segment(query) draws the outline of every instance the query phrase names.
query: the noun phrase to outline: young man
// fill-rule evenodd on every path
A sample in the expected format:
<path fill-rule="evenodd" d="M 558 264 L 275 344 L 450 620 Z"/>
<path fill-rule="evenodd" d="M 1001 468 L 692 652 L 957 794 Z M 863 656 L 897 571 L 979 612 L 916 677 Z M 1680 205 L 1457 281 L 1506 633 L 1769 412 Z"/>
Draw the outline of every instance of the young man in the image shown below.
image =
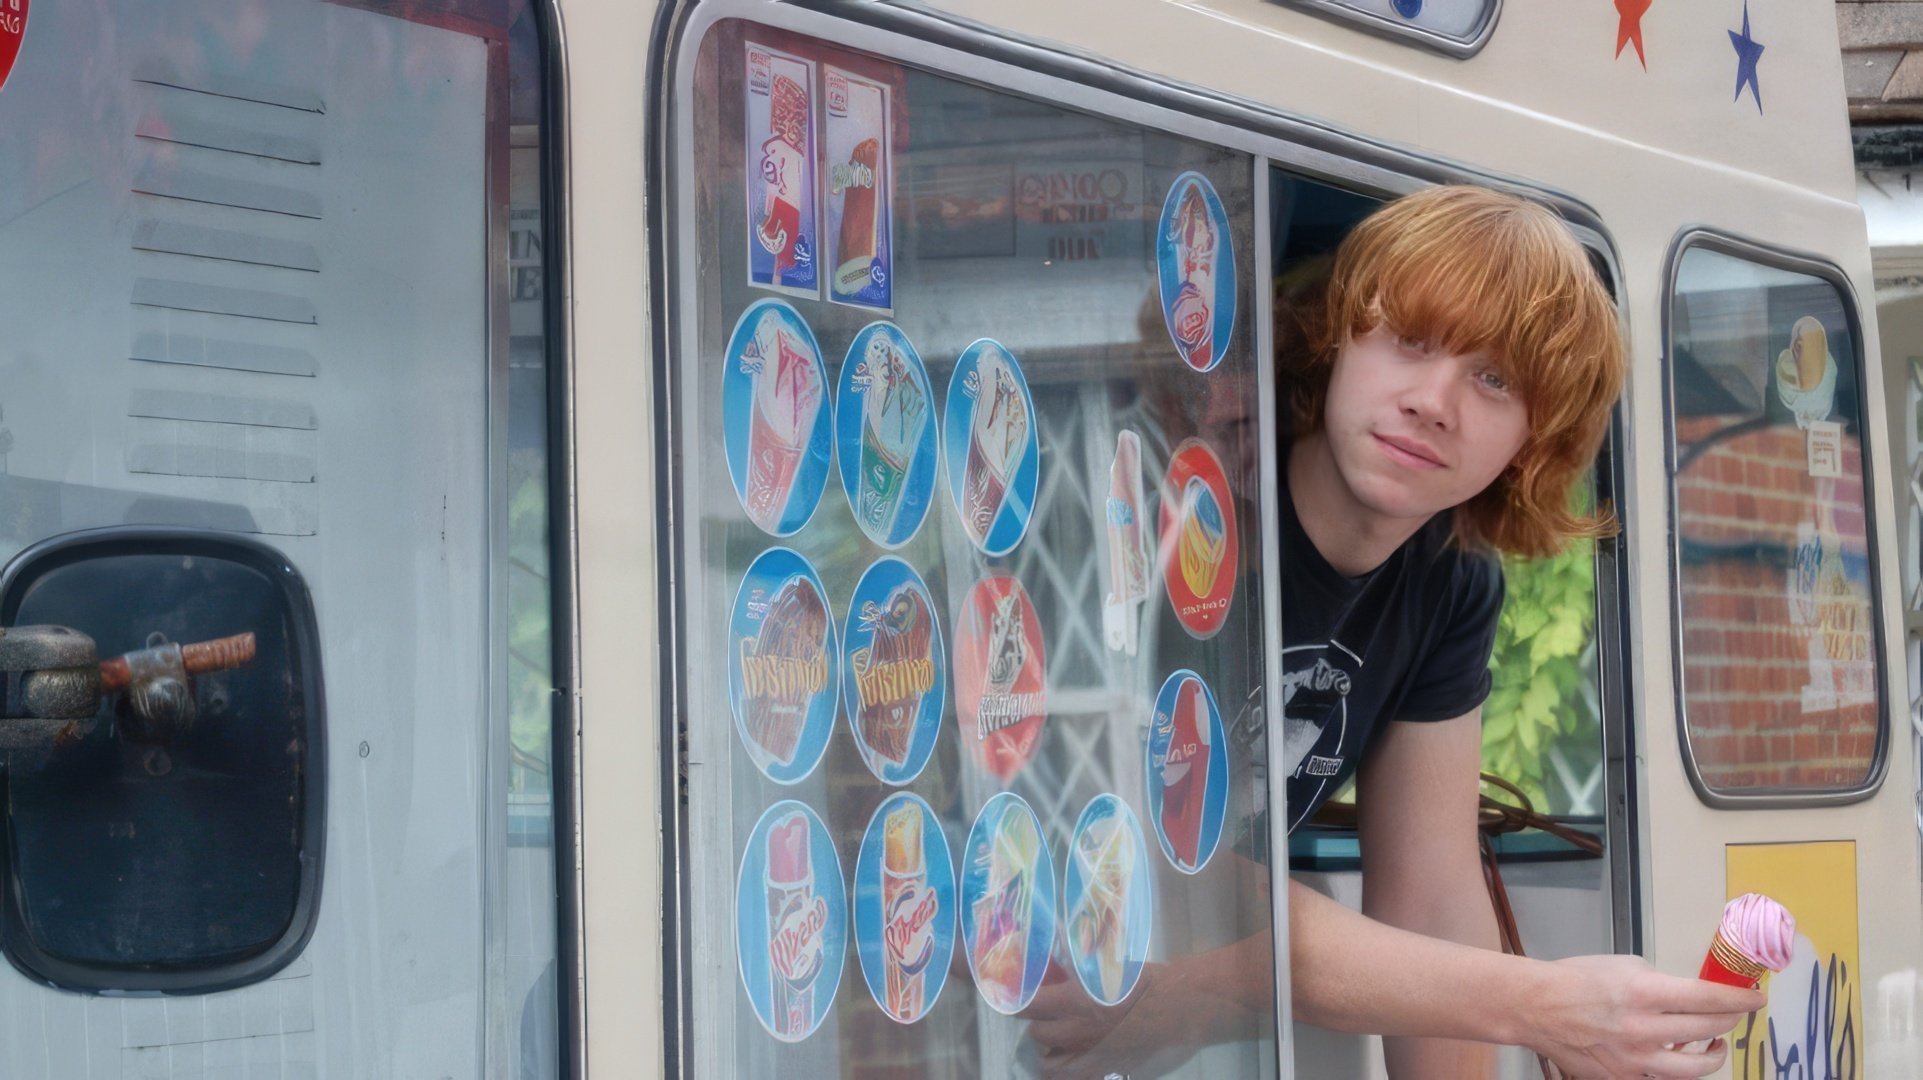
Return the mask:
<path fill-rule="evenodd" d="M 1610 524 L 1572 512 L 1570 496 L 1600 446 L 1626 365 L 1613 307 L 1579 246 L 1553 214 L 1513 196 L 1467 187 L 1436 187 L 1386 205 L 1358 226 L 1340 245 L 1325 291 L 1303 307 L 1277 350 L 1289 434 L 1281 451 L 1284 714 L 1280 725 L 1291 830 L 1354 775 L 1365 883 L 1362 914 L 1292 882 L 1290 896 L 1292 1002 L 1296 1017 L 1332 1028 L 1382 1034 L 1394 1077 L 1474 1077 L 1491 1073 L 1494 1044 L 1521 1044 L 1547 1056 L 1568 1076 L 1700 1077 L 1723 1064 L 1722 1035 L 1763 1001 L 1759 993 L 1663 975 L 1636 957 L 1586 957 L 1552 963 L 1502 955 L 1476 847 L 1482 708 L 1502 590 L 1498 551 L 1539 557 Z M 1262 1027 L 1269 991 L 1261 982 L 1266 935 L 1152 968 L 1131 1004 L 1094 1015 L 1060 992 L 1037 997 L 1031 1031 L 1061 1072 L 1129 1060 L 1134 1050 L 1236 1036 Z"/>

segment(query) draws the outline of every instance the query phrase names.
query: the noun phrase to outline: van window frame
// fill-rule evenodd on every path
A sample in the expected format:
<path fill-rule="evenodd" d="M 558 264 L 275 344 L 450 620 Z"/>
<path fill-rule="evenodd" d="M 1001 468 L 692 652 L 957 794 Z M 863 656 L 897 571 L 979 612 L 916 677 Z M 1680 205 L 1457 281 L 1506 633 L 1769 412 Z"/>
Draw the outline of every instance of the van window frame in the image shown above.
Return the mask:
<path fill-rule="evenodd" d="M 1458 60 L 1467 60 L 1478 54 L 1493 36 L 1503 10 L 1503 0 L 1487 0 L 1481 20 L 1468 35 L 1459 37 L 1408 23 L 1401 23 L 1354 7 L 1342 0 L 1270 0 L 1275 3 L 1304 10 L 1319 17 L 1344 24 L 1399 43 L 1437 52 Z"/>
<path fill-rule="evenodd" d="M 1869 419 L 1869 397 L 1865 383 L 1866 355 L 1860 300 L 1847 274 L 1829 258 L 1694 224 L 1676 232 L 1665 258 L 1661 302 L 1664 478 L 1666 488 L 1663 498 L 1668 521 L 1668 574 L 1671 671 L 1679 754 L 1688 780 L 1701 803 L 1719 810 L 1756 810 L 1848 805 L 1870 799 L 1880 789 L 1889 768 L 1891 734 L 1888 649 L 1875 491 L 1879 433 Z M 1858 394 L 1865 528 L 1878 692 L 1876 744 L 1865 781 L 1854 788 L 1803 791 L 1763 787 L 1749 794 L 1712 788 L 1702 775 L 1691 742 L 1684 678 L 1680 506 L 1676 477 L 1677 461 L 1674 370 L 1676 284 L 1685 254 L 1694 247 L 1764 266 L 1817 278 L 1835 289 L 1844 306 L 1853 349 L 1851 358 Z"/>
<path fill-rule="evenodd" d="M 916 4 L 841 4 L 833 0 L 796 0 L 772 6 L 753 0 L 689 0 L 664 4 L 657 18 L 648 177 L 654 191 L 649 214 L 656 477 L 663 523 L 659 573 L 664 595 L 687 579 L 697 534 L 684 497 L 680 364 L 698 322 L 696 278 L 685 274 L 699 251 L 693 215 L 678 211 L 697 189 L 690 130 L 695 59 L 710 28 L 728 19 L 814 37 L 937 75 L 1250 154 L 1255 169 L 1257 353 L 1273 349 L 1268 206 L 1269 170 L 1277 165 L 1317 180 L 1390 199 L 1438 183 L 1472 183 L 1521 195 L 1555 210 L 1607 269 L 1612 296 L 1625 295 L 1619 250 L 1598 212 L 1572 195 L 1375 140 L 1210 89 L 1127 67 Z M 663 881 L 664 1066 L 678 1075 L 691 1071 L 696 1050 L 694 972 L 700 965 L 689 934 L 691 847 L 690 763 L 703 760 L 681 689 L 688 677 L 687 624 L 677 605 L 670 605 L 662 623 L 660 764 Z M 1640 944 L 1638 841 L 1633 770 L 1635 673 L 1627 662 L 1633 629 L 1623 534 L 1597 542 L 1597 630 L 1605 764 L 1607 869 L 1615 951 L 1634 951 Z M 1625 518 L 1623 454 L 1628 426 L 1619 403 L 1610 429 L 1611 475 L 1598 491 Z M 1286 963 L 1277 963 L 1276 1030 L 1285 1043 L 1292 1024 Z M 1279 580 L 1269 574 L 1264 597 L 1268 639 L 1280 641 Z M 1264 365 L 1262 416 L 1265 435 L 1276 432 L 1272 374 Z M 1278 496 L 1272 467 L 1261 482 L 1261 511 L 1273 519 Z M 1276 765 L 1281 740 L 1271 740 L 1271 805 L 1284 799 Z M 1286 926 L 1286 890 L 1273 889 L 1274 922 Z M 1280 715 L 1279 685 L 1267 687 L 1269 715 Z M 1263 558 L 1273 565 L 1277 536 L 1266 531 Z M 1271 851 L 1286 853 L 1286 839 L 1271 836 Z M 1498 0 L 1484 30 L 1493 29 Z"/>

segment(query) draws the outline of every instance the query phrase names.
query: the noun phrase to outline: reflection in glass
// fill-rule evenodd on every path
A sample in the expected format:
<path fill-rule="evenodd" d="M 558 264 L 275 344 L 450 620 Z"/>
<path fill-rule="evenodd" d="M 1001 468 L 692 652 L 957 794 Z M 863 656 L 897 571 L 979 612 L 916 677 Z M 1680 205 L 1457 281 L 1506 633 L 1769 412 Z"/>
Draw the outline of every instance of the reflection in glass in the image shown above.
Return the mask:
<path fill-rule="evenodd" d="M 1880 692 L 1855 343 L 1845 299 L 1830 281 L 1692 247 L 1683 255 L 1674 289 L 1671 368 L 1675 453 L 1674 471 L 1683 695 L 1690 751 L 1704 784 L 1714 791 L 1815 791 L 1851 789 L 1869 780 L 1878 741 Z"/>

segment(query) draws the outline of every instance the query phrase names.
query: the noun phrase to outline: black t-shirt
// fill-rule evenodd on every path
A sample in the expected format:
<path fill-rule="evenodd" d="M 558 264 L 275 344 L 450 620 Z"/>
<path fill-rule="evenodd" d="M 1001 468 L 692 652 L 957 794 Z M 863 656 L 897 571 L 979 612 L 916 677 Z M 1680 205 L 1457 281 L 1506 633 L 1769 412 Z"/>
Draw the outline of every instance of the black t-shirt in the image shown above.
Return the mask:
<path fill-rule="evenodd" d="M 1464 550 L 1448 541 L 1453 527 L 1450 513 L 1437 514 L 1375 570 L 1359 578 L 1348 578 L 1329 565 L 1300 526 L 1283 469 L 1280 505 L 1283 701 L 1281 766 L 1285 771 L 1291 832 L 1353 775 L 1383 725 L 1392 720 L 1428 722 L 1458 717 L 1483 703 L 1492 684 L 1488 666 L 1503 598 L 1501 567 L 1492 554 Z"/>

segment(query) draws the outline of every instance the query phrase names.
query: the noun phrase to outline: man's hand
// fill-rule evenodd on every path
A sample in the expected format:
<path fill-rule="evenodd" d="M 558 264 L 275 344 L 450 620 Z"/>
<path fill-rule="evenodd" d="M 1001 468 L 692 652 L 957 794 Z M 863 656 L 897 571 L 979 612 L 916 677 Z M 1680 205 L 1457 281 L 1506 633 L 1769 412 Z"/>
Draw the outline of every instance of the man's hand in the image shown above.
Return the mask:
<path fill-rule="evenodd" d="M 1761 992 L 1665 975 L 1638 957 L 1586 955 L 1549 964 L 1539 1004 L 1530 1017 L 1528 1045 L 1551 1060 L 1567 1078 L 1612 1077 L 1696 1078 L 1720 1069 L 1728 1051 L 1723 1037 L 1747 1014 L 1762 1008 L 1767 1000 Z M 1686 1045 L 1710 1040 L 1701 1051 Z"/>

